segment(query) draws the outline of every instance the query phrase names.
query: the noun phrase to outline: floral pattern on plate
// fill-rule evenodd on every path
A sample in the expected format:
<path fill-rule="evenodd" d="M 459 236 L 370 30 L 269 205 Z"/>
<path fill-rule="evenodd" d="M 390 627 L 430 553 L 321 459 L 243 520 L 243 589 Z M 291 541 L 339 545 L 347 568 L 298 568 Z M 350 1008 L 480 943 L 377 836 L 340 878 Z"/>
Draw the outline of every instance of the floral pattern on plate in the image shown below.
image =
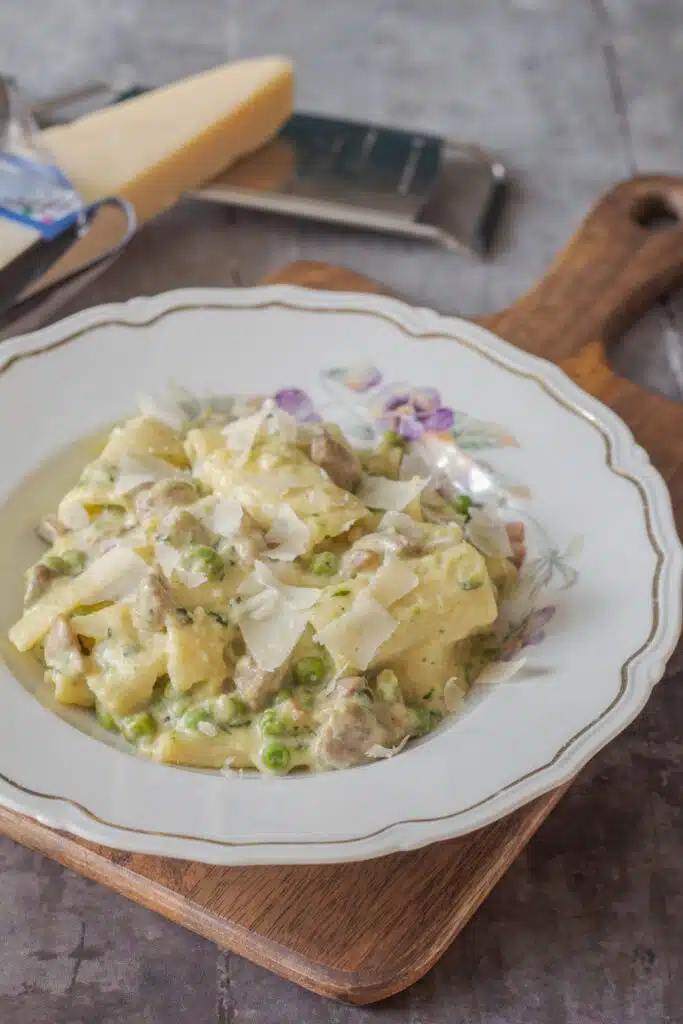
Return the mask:
<path fill-rule="evenodd" d="M 355 409 L 356 416 L 364 428 L 369 422 L 380 432 L 391 430 L 411 441 L 428 434 L 455 441 L 462 450 L 476 450 L 517 446 L 515 437 L 495 424 L 474 418 L 463 412 L 446 406 L 442 401 L 438 389 L 428 386 L 417 386 L 403 382 L 386 382 L 379 368 L 369 365 L 330 368 L 321 372 L 321 381 L 333 404 L 343 404 L 347 412 Z"/>
<path fill-rule="evenodd" d="M 574 564 L 582 549 L 582 537 L 573 537 L 563 546 L 555 544 L 526 504 L 532 497 L 526 485 L 513 480 L 496 465 L 473 454 L 519 447 L 518 439 L 506 428 L 445 405 L 438 388 L 386 380 L 380 369 L 369 364 L 327 368 L 319 373 L 326 400 L 315 405 L 309 394 L 295 387 L 278 391 L 274 397 L 278 406 L 304 424 L 326 420 L 337 423 L 354 444 L 372 444 L 388 431 L 407 441 L 423 445 L 442 442 L 445 456 L 437 463 L 457 493 L 467 494 L 478 503 L 479 495 L 473 491 L 472 482 L 483 478 L 485 493 L 495 497 L 483 504 L 487 512 L 504 523 L 512 558 L 519 570 L 518 584 L 502 606 L 496 636 L 499 661 L 508 662 L 517 657 L 523 649 L 541 644 L 558 608 L 556 595 L 576 584 L 579 574 Z"/>

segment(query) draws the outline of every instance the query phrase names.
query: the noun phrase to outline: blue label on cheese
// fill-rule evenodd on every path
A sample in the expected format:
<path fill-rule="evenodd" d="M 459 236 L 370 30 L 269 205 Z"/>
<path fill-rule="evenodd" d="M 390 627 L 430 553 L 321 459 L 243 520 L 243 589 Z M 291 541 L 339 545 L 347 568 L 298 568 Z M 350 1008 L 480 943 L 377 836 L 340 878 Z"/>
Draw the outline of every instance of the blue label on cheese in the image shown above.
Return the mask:
<path fill-rule="evenodd" d="M 66 177 L 54 166 L 11 153 L 0 153 L 0 216 L 14 221 L 36 230 L 46 239 L 53 239 L 82 218 L 84 205 L 80 197 Z"/>

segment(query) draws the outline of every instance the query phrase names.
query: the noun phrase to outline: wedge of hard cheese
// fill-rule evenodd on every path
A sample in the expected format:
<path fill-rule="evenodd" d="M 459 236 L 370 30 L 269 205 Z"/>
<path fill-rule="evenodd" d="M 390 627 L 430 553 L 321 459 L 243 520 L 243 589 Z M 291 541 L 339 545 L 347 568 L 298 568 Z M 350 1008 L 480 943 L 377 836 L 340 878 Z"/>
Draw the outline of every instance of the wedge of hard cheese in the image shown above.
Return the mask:
<path fill-rule="evenodd" d="M 70 124 L 52 128 L 42 133 L 43 141 L 87 203 L 111 194 L 126 197 L 134 205 L 140 224 L 174 204 L 181 194 L 197 187 L 271 139 L 291 114 L 293 101 L 293 66 L 286 58 L 272 57 L 241 61 L 206 72 L 96 112 Z M 32 290 L 37 291 L 90 261 L 116 242 L 121 232 L 121 221 L 115 212 L 104 210 L 93 227 Z"/>

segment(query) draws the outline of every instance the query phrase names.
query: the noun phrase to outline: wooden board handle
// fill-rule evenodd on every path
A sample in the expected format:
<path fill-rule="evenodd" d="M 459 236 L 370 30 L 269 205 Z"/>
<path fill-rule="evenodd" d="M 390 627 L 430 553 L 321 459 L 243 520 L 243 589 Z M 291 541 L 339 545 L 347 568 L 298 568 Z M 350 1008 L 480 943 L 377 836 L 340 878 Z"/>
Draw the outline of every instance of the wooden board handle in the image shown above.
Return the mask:
<path fill-rule="evenodd" d="M 537 286 L 502 313 L 481 318 L 480 322 L 519 347 L 559 362 L 574 356 L 588 344 L 599 341 L 606 344 L 629 327 L 649 308 L 683 279 L 683 178 L 649 174 L 618 184 L 596 204 L 567 246 Z"/>
<path fill-rule="evenodd" d="M 483 318 L 479 321 L 513 344 L 557 362 L 585 389 L 614 409 L 626 422 L 668 482 L 675 500 L 683 487 L 683 405 L 649 392 L 613 373 L 607 362 L 605 347 L 683 279 L 683 178 L 654 175 L 636 178 L 617 185 L 598 202 L 539 284 L 504 312 Z M 678 529 L 683 531 L 683 501 L 673 501 Z"/>

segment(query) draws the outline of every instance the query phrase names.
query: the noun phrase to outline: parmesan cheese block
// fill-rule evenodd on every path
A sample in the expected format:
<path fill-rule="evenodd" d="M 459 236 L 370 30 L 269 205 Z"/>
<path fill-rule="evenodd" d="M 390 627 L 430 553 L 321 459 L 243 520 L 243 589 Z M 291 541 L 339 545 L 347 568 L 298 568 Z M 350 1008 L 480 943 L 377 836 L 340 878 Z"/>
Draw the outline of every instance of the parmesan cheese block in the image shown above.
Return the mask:
<path fill-rule="evenodd" d="M 70 124 L 51 128 L 42 133 L 42 140 L 61 168 L 87 203 L 111 195 L 123 196 L 134 205 L 140 224 L 173 205 L 181 195 L 217 175 L 241 157 L 250 154 L 272 138 L 291 114 L 293 99 L 293 67 L 286 58 L 270 57 L 241 61 L 205 72 L 93 113 Z M 87 236 L 74 246 L 47 276 L 33 287 L 33 291 L 52 283 L 91 260 L 117 241 L 122 229 L 120 214 L 105 209 Z"/>

